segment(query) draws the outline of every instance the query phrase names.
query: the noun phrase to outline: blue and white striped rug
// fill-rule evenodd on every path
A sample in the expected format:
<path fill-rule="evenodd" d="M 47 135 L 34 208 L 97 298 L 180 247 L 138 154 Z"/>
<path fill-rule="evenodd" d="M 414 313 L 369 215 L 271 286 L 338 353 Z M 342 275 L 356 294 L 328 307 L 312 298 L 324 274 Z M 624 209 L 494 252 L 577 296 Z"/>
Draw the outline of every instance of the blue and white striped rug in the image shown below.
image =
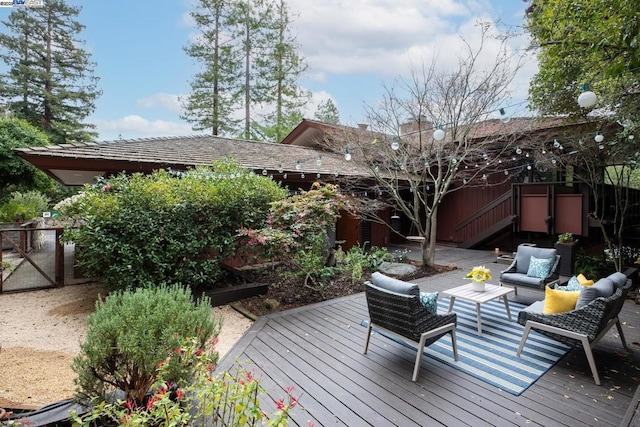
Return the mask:
<path fill-rule="evenodd" d="M 456 299 L 453 310 L 457 315 L 457 323 L 456 333 L 459 360 L 454 362 L 451 341 L 447 335 L 425 349 L 424 354 L 459 370 L 482 380 L 514 395 L 520 395 L 564 356 L 571 348 L 532 330 L 519 358 L 516 354 L 524 328 L 516 322 L 519 311 L 526 306 L 513 302 L 509 303 L 513 321 L 509 323 L 503 302 L 494 300 L 481 305 L 483 334 L 477 336 L 477 319 L 475 303 Z M 438 310 L 442 313 L 448 312 L 449 298 L 438 299 Z M 398 341 L 403 345 L 416 349 L 413 344 Z M 367 327 L 367 321 L 363 321 L 362 325 Z"/>

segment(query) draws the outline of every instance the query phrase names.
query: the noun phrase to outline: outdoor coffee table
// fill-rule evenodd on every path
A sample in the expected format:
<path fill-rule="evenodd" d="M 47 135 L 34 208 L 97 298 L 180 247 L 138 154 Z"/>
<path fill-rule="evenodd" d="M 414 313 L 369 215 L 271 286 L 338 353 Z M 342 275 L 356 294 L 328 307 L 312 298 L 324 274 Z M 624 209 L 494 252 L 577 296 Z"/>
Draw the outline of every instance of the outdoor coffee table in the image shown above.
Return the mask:
<path fill-rule="evenodd" d="M 503 298 L 508 319 L 512 322 L 507 294 L 514 292 L 513 288 L 494 285 L 489 284 L 485 284 L 485 292 L 479 292 L 472 290 L 473 283 L 468 284 L 443 291 L 441 295 L 450 297 L 449 311 L 453 310 L 454 303 L 456 298 L 476 303 L 477 319 L 477 325 L 478 335 L 482 336 L 481 309 L 481 304 L 485 303 L 493 299 L 502 297 Z"/>

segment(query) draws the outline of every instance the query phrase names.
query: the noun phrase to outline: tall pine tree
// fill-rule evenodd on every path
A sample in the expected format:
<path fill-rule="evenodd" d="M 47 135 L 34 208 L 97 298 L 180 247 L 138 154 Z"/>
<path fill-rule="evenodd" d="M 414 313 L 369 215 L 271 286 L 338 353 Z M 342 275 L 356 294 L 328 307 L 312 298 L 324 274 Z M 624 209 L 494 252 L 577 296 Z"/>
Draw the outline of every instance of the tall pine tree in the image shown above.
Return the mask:
<path fill-rule="evenodd" d="M 23 8 L 14 10 L 4 22 L 6 32 L 0 35 L 0 58 L 6 65 L 8 71 L 0 76 L 0 97 L 17 118 L 22 118 L 46 132 L 54 143 L 91 140 L 97 136 L 93 125 L 82 122 L 95 110 L 95 101 L 102 93 L 97 88 L 98 78 L 94 76 L 95 63 L 91 61 L 89 53 L 82 48 L 83 41 L 78 37 L 85 27 L 76 20 L 81 9 L 67 5 L 63 0 L 48 0 L 42 8 Z"/>
<path fill-rule="evenodd" d="M 323 122 L 336 125 L 340 124 L 339 111 L 334 103 L 330 97 L 326 100 L 320 102 L 314 114 L 315 119 Z"/>
<path fill-rule="evenodd" d="M 201 71 L 195 74 L 190 83 L 191 93 L 181 101 L 184 111 L 182 118 L 193 124 L 193 130 L 210 130 L 212 135 L 233 135 L 239 132 L 240 116 L 235 113 L 241 98 L 241 91 L 238 83 L 242 76 L 242 59 L 228 31 L 235 9 L 236 0 L 200 0 L 197 8 L 190 13 L 200 31 L 193 43 L 185 48 L 185 52 L 201 67 Z"/>
<path fill-rule="evenodd" d="M 276 0 L 271 4 L 272 16 L 272 24 L 267 33 L 266 42 L 266 54 L 257 58 L 258 67 L 262 73 L 261 81 L 264 86 L 264 100 L 270 105 L 263 119 L 263 138 L 273 142 L 280 142 L 300 121 L 303 117 L 303 109 L 310 99 L 310 94 L 298 85 L 298 80 L 307 67 L 305 60 L 298 54 L 295 37 L 291 34 L 291 22 L 289 9 L 284 0 Z"/>
<path fill-rule="evenodd" d="M 201 71 L 196 74 L 191 83 L 191 92 L 183 101 L 184 113 L 183 118 L 192 123 L 194 130 L 211 130 L 214 135 L 228 135 L 251 139 L 265 139 L 279 142 L 302 118 L 301 108 L 309 99 L 307 93 L 299 88 L 297 81 L 306 66 L 296 51 L 295 41 L 290 34 L 288 10 L 283 0 L 198 0 L 198 6 L 191 14 L 201 32 L 192 44 L 185 48 L 186 53 L 201 65 Z"/>

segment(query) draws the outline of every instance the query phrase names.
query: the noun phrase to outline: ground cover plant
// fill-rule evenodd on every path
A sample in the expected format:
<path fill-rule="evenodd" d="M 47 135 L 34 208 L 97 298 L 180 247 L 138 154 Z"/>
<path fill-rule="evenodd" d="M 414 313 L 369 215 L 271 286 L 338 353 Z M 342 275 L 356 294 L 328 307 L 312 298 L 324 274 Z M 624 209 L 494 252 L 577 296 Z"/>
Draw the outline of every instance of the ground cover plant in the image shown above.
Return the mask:
<path fill-rule="evenodd" d="M 239 227 L 262 227 L 271 202 L 285 198 L 288 192 L 273 180 L 240 168 L 230 160 L 215 162 L 212 167 L 203 167 L 180 173 L 161 170 L 148 175 L 117 176 L 87 187 L 82 195 L 61 209 L 61 213 L 79 227 L 68 227 L 64 234 L 64 241 L 75 243 L 77 263 L 87 276 L 103 282 L 109 289 L 133 289 L 150 284 L 177 283 L 193 287 L 215 283 L 222 273 L 220 262 L 227 255 L 235 252 L 235 236 Z"/>

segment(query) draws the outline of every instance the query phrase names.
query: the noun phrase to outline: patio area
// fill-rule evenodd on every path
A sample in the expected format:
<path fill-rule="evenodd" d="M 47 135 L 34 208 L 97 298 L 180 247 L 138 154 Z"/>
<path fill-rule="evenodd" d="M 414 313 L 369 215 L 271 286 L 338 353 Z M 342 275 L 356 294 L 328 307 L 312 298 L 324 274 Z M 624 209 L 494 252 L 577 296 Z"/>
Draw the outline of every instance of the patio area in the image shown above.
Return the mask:
<path fill-rule="evenodd" d="M 459 426 L 464 425 L 619 426 L 640 380 L 640 309 L 632 300 L 627 300 L 620 316 L 630 353 L 623 348 L 615 328 L 611 329 L 595 348 L 594 353 L 603 385 L 595 386 L 584 352 L 574 348 L 520 396 L 515 396 L 446 364 L 425 356 L 416 383 L 410 381 L 416 352 L 381 336 L 372 337 L 367 355 L 362 354 L 367 329 L 360 325 L 368 316 L 364 293 L 350 296 L 259 318 L 248 332 L 220 362 L 218 369 L 233 372 L 238 363 L 262 376 L 261 384 L 270 398 L 263 396 L 260 403 L 267 412 L 275 410 L 275 400 L 285 397 L 284 388 L 292 386 L 300 404 L 291 412 L 291 425 L 307 426 L 310 420 L 316 426 L 336 425 L 351 426 L 369 425 L 384 426 L 436 425 Z M 464 283 L 463 275 L 473 266 L 484 264 L 490 268 L 496 284 L 499 272 L 507 266 L 495 263 L 495 253 L 438 246 L 436 262 L 444 265 L 455 263 L 459 270 L 416 281 L 424 292 L 442 291 Z M 510 301 L 527 304 L 544 298 L 543 291 L 519 288 L 517 296 L 509 295 Z M 417 245 L 410 256 L 418 256 Z"/>

